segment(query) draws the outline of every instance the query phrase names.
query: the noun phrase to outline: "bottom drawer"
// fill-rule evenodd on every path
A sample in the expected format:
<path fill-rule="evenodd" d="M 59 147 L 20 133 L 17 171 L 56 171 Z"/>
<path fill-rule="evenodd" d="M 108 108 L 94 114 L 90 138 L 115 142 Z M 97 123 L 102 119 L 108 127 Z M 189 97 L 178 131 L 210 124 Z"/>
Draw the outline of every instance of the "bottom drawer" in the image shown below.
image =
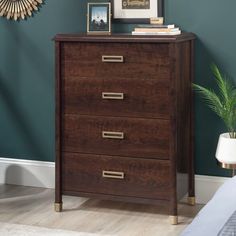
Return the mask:
<path fill-rule="evenodd" d="M 122 157 L 107 156 L 73 153 L 62 153 L 62 187 L 63 191 L 94 193 L 133 197 L 167 200 L 170 200 L 170 168 L 169 161 L 161 160 L 145 159 Z"/>

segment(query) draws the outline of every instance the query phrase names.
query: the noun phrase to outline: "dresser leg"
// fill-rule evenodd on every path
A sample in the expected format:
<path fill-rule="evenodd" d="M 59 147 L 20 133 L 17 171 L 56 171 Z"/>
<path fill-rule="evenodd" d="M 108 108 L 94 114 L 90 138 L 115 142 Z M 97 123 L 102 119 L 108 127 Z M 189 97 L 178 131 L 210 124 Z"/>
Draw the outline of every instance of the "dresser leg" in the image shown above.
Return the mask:
<path fill-rule="evenodd" d="M 54 203 L 54 208 L 55 212 L 61 212 L 63 207 L 63 204 L 61 203 Z"/>
<path fill-rule="evenodd" d="M 188 197 L 188 204 L 192 206 L 195 206 L 196 202 L 196 201 L 195 197 Z"/>
<path fill-rule="evenodd" d="M 169 216 L 170 224 L 173 225 L 177 225 L 178 223 L 178 216 Z"/>

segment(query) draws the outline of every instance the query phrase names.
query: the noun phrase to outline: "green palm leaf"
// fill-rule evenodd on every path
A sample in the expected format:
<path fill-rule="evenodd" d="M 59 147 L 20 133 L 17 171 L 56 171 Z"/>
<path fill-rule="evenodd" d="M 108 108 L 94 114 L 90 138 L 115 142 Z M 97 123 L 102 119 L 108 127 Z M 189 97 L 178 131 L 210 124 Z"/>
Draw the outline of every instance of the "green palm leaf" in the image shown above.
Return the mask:
<path fill-rule="evenodd" d="M 226 76 L 223 77 L 220 71 L 216 65 L 212 63 L 211 67 L 214 77 L 215 77 L 218 89 L 218 95 L 216 92 L 199 85 L 195 84 L 193 84 L 193 88 L 202 96 L 208 106 L 213 111 L 222 119 L 226 126 L 230 134 L 231 138 L 236 138 L 236 91 L 235 87 L 232 82 L 225 77 Z"/>
<path fill-rule="evenodd" d="M 206 103 L 217 115 L 221 117 L 222 116 L 222 112 L 223 106 L 219 98 L 214 91 L 212 91 L 201 86 L 196 84 L 193 84 L 194 89 L 199 93 L 201 94 L 201 95 L 204 99 Z"/>

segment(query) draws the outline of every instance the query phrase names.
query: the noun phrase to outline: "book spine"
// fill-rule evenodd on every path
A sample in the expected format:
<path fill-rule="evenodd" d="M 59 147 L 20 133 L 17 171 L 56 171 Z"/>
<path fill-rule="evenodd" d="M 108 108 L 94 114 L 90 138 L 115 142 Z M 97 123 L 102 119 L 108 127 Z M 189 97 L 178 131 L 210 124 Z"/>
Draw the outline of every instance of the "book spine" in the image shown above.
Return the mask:
<path fill-rule="evenodd" d="M 167 28 L 135 28 L 134 31 L 137 32 L 148 32 L 152 33 L 153 31 L 153 33 L 158 32 L 172 32 L 177 31 L 180 29 L 178 28 L 169 29 Z"/>
<path fill-rule="evenodd" d="M 178 31 L 168 32 L 140 32 L 132 31 L 132 35 L 180 35 L 181 33 L 181 32 L 179 29 Z"/>
<path fill-rule="evenodd" d="M 170 29 L 175 28 L 175 25 L 174 24 L 170 25 L 166 25 L 154 24 L 145 24 L 147 25 L 143 24 L 142 25 L 138 25 L 135 27 L 140 28 L 166 28 Z"/>

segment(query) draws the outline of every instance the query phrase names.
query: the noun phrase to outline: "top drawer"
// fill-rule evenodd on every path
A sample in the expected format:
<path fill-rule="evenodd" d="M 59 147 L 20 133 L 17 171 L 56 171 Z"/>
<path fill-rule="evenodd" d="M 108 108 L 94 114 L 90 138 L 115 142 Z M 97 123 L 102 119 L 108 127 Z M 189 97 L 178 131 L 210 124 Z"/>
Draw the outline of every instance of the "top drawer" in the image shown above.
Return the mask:
<path fill-rule="evenodd" d="M 61 57 L 61 62 L 62 76 L 66 78 L 69 77 L 98 77 L 107 78 L 111 76 L 118 76 L 122 78 L 153 78 L 164 79 L 169 78 L 170 73 L 169 44 L 163 44 L 127 43 L 88 43 L 66 42 L 62 44 Z"/>

